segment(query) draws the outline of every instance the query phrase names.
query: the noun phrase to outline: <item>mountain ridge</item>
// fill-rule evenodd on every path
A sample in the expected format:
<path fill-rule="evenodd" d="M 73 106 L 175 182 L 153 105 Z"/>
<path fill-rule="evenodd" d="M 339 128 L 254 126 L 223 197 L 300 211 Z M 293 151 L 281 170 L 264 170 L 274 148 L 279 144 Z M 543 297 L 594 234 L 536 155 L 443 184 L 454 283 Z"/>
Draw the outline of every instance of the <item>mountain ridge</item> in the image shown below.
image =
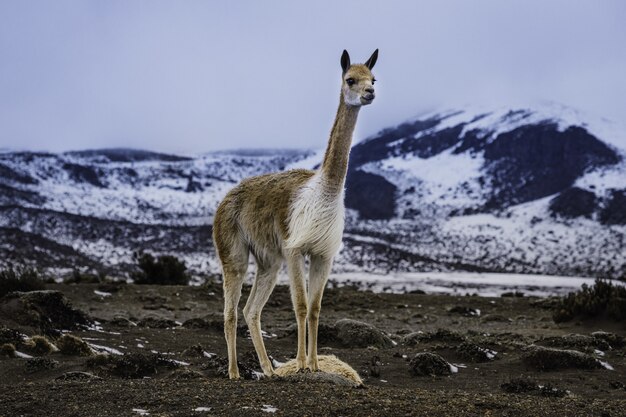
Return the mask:
<path fill-rule="evenodd" d="M 618 277 L 626 274 L 626 256 L 620 248 L 626 246 L 626 215 L 622 209 L 626 199 L 626 159 L 619 132 L 608 139 L 594 134 L 604 128 L 576 119 L 567 112 L 566 117 L 531 109 L 475 110 L 435 112 L 386 128 L 353 145 L 346 183 L 346 236 L 335 270 L 346 271 L 366 270 L 383 273 L 390 270 L 417 271 L 466 269 L 483 271 L 544 273 Z M 313 168 L 321 162 L 323 151 L 284 149 L 223 150 L 194 156 L 181 156 L 143 150 L 117 148 L 59 153 L 19 152 L 0 154 L 0 226 L 67 244 L 100 268 L 118 273 L 129 266 L 131 252 L 138 249 L 179 255 L 198 273 L 215 273 L 219 270 L 210 241 L 210 226 L 216 206 L 228 190 L 245 177 L 293 168 Z M 6 257 L 18 258 L 16 250 L 5 247 Z M 170 243 L 158 243 L 159 229 Z M 93 236 L 86 236 L 83 229 L 93 231 Z M 119 231 L 127 227 L 132 235 Z M 53 222 L 65 225 L 60 230 Z"/>

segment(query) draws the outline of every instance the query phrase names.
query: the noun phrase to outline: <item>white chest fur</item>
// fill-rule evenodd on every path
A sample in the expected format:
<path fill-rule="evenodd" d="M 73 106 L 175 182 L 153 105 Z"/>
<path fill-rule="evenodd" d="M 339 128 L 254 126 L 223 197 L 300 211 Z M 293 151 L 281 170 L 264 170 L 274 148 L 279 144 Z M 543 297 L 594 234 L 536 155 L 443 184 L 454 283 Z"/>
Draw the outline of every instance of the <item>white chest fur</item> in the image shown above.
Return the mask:
<path fill-rule="evenodd" d="M 345 211 L 343 190 L 339 195 L 327 192 L 324 186 L 322 177 L 316 173 L 299 192 L 293 202 L 290 210 L 289 227 L 289 237 L 285 243 L 286 248 L 293 249 L 300 248 L 310 253 L 329 257 L 333 257 L 339 250 L 341 243 L 344 226 Z"/>

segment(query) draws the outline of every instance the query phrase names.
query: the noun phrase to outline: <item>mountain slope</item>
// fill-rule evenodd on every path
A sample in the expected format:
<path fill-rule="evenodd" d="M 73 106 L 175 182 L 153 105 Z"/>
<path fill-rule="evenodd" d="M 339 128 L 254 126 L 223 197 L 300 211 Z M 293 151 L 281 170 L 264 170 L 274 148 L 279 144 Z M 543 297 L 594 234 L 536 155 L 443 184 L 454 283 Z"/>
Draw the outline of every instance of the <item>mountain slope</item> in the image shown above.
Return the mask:
<path fill-rule="evenodd" d="M 346 185 L 347 218 L 344 246 L 338 257 L 335 270 L 385 272 L 393 270 L 408 271 L 466 270 L 620 277 L 626 273 L 626 166 L 624 133 L 606 121 L 585 122 L 585 118 L 568 109 L 554 106 L 542 109 L 463 110 L 431 113 L 386 129 L 353 145 Z M 0 228 L 22 232 L 66 247 L 89 260 L 78 264 L 114 272 L 127 270 L 133 250 L 142 249 L 182 256 L 195 272 L 218 272 L 210 238 L 210 223 L 219 200 L 243 177 L 292 168 L 313 168 L 320 163 L 323 153 L 306 151 L 232 151 L 185 157 L 134 150 L 115 149 L 71 152 L 63 154 L 27 153 L 0 153 L 0 207 Z M 6 259 L 16 261 L 18 250 L 9 242 L 3 246 Z M 52 250 L 57 258 L 68 252 L 58 247 Z"/>

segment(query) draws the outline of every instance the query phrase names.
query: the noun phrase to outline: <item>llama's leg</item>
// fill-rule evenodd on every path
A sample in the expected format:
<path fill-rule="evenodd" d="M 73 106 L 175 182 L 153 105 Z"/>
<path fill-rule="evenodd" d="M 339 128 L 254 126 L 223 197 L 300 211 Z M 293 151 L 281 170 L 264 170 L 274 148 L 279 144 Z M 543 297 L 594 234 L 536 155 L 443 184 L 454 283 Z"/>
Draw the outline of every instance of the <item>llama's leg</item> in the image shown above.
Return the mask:
<path fill-rule="evenodd" d="M 309 278 L 308 318 L 308 344 L 307 367 L 312 371 L 319 371 L 317 352 L 317 341 L 319 317 L 323 293 L 328 279 L 332 264 L 332 259 L 325 258 L 317 256 L 311 256 Z"/>
<path fill-rule="evenodd" d="M 224 331 L 227 344 L 229 367 L 229 379 L 237 379 L 240 377 L 237 363 L 237 351 L 236 347 L 237 327 L 237 308 L 241 294 L 241 290 L 245 274 L 246 273 L 228 272 L 225 269 L 224 274 Z"/>
<path fill-rule="evenodd" d="M 257 272 L 254 284 L 243 312 L 250 331 L 251 336 L 261 367 L 265 375 L 269 376 L 273 375 L 273 368 L 266 351 L 261 332 L 261 327 L 260 318 L 262 310 L 273 290 L 277 279 L 277 275 L 281 262 L 280 257 L 269 261 L 259 261 L 257 258 Z"/>
<path fill-rule="evenodd" d="M 228 348 L 228 375 L 230 379 L 239 379 L 239 369 L 237 365 L 237 308 L 241 294 L 241 289 L 246 272 L 246 268 L 232 269 L 224 268 L 224 334 L 226 337 L 226 345 Z"/>
<path fill-rule="evenodd" d="M 224 314 L 224 329 L 227 345 L 229 364 L 229 377 L 232 379 L 239 379 L 239 372 L 237 362 L 236 344 L 237 330 L 237 309 L 241 294 L 242 285 L 248 266 L 249 251 L 244 241 L 234 238 L 226 247 L 223 241 L 219 241 L 218 250 L 222 264 L 223 272 Z"/>
<path fill-rule="evenodd" d="M 290 283 L 291 297 L 296 317 L 298 334 L 297 354 L 296 359 L 298 369 L 306 369 L 306 327 L 307 305 L 307 293 L 305 284 L 304 267 L 304 256 L 300 253 L 290 253 L 287 258 L 288 273 L 291 281 Z"/>

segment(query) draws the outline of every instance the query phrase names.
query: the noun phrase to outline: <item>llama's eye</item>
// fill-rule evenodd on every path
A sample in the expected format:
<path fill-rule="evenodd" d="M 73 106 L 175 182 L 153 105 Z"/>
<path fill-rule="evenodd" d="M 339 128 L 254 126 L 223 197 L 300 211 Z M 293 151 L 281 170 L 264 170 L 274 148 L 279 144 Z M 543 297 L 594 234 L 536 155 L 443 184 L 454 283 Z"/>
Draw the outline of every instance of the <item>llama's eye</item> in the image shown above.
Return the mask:
<path fill-rule="evenodd" d="M 373 79 L 372 80 L 372 85 L 374 85 L 377 80 L 375 78 Z"/>
<path fill-rule="evenodd" d="M 347 80 L 346 78 L 346 83 L 350 86 L 354 85 L 355 84 L 355 80 L 352 78 L 348 78 Z"/>

